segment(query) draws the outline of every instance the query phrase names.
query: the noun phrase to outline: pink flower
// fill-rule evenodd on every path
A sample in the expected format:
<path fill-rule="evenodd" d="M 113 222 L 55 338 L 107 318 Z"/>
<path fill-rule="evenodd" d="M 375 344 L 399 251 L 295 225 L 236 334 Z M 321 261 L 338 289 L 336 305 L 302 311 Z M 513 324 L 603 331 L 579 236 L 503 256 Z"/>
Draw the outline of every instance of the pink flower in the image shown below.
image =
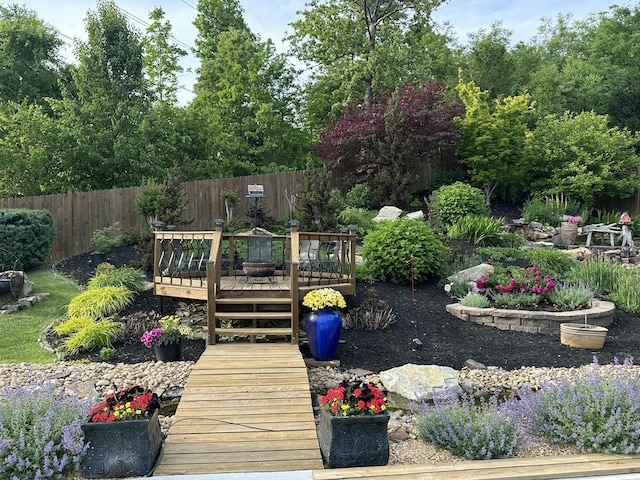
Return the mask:
<path fill-rule="evenodd" d="M 451 289 L 451 284 L 445 284 L 444 287 L 444 289 L 447 294 L 450 293 Z"/>

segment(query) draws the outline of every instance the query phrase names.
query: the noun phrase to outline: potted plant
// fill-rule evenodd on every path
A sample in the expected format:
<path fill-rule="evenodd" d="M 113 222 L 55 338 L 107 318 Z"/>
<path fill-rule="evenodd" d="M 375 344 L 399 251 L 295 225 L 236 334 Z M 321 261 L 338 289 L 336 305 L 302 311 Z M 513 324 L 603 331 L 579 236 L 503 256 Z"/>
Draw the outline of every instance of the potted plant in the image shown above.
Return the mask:
<path fill-rule="evenodd" d="M 94 252 L 92 254 L 92 263 L 96 266 L 107 261 L 106 257 L 118 244 L 122 240 L 122 236 L 120 232 L 119 221 L 110 226 L 95 230 L 92 236 L 91 241 L 95 248 Z"/>
<path fill-rule="evenodd" d="M 336 309 L 346 307 L 346 303 L 342 294 L 337 290 L 330 288 L 320 288 L 307 293 L 303 300 L 303 306 L 310 308 L 311 312 L 306 316 L 306 334 L 313 359 L 320 361 L 329 361 L 335 357 L 342 327 L 342 315 Z"/>
<path fill-rule="evenodd" d="M 144 475 L 150 472 L 160 450 L 162 435 L 158 415 L 159 401 L 157 395 L 149 390 L 136 385 L 107 394 L 103 401 L 91 408 L 88 421 L 80 426 L 89 445 L 88 450 L 82 461 L 83 477 L 88 478 L 115 478 Z"/>
<path fill-rule="evenodd" d="M 328 390 L 326 394 L 320 397 L 321 412 L 318 427 L 318 434 L 321 450 L 328 467 L 379 466 L 386 465 L 389 458 L 389 447 L 387 429 L 389 418 L 386 394 L 380 385 L 374 385 L 373 383 L 344 381 L 339 385 Z"/>
<path fill-rule="evenodd" d="M 163 316 L 158 322 L 159 326 L 145 332 L 142 336 L 140 340 L 148 348 L 153 347 L 157 360 L 166 362 L 179 360 L 181 353 L 181 338 L 193 338 L 195 331 L 188 325 L 181 324 L 179 317 L 175 315 Z"/>
<path fill-rule="evenodd" d="M 582 222 L 582 218 L 579 216 L 563 215 L 561 218 L 561 225 L 560 232 L 563 242 L 564 246 L 574 245 L 576 241 L 578 224 Z"/>

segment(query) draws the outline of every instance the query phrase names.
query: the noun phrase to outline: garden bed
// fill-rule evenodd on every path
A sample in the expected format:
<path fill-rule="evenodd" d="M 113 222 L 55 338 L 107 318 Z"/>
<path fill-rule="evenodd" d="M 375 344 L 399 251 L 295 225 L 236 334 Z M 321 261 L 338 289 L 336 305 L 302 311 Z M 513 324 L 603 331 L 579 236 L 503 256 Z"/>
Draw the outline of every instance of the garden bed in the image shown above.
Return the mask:
<path fill-rule="evenodd" d="M 539 334 L 560 335 L 560 323 L 582 323 L 586 322 L 591 325 L 607 327 L 613 322 L 613 313 L 616 306 L 611 302 L 599 300 L 592 300 L 590 308 L 585 309 L 568 311 L 540 311 L 520 309 L 486 308 L 467 307 L 459 303 L 446 305 L 446 311 L 462 320 L 493 327 L 503 330 L 509 330 Z"/>

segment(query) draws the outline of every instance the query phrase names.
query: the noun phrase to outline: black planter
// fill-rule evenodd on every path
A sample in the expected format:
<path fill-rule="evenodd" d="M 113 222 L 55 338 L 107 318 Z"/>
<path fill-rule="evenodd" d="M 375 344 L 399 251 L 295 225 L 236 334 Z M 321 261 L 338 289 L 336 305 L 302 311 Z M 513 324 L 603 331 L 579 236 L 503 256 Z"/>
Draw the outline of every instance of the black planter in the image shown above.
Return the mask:
<path fill-rule="evenodd" d="M 86 423 L 81 426 L 85 437 L 85 441 L 89 442 L 89 448 L 82 461 L 82 473 L 85 478 L 120 478 L 124 477 L 146 475 L 151 471 L 160 451 L 162 438 L 157 409 L 150 418 L 138 420 L 129 420 L 104 423 Z"/>
<path fill-rule="evenodd" d="M 181 354 L 181 345 L 179 341 L 166 344 L 154 346 L 154 351 L 157 361 L 169 362 L 176 361 L 180 360 Z"/>
<path fill-rule="evenodd" d="M 318 429 L 318 436 L 321 450 L 327 466 L 331 468 L 338 468 L 362 466 L 383 466 L 387 464 L 389 459 L 389 444 L 387 430 L 389 416 L 388 412 L 378 415 L 365 415 L 341 417 L 332 416 L 322 409 Z"/>

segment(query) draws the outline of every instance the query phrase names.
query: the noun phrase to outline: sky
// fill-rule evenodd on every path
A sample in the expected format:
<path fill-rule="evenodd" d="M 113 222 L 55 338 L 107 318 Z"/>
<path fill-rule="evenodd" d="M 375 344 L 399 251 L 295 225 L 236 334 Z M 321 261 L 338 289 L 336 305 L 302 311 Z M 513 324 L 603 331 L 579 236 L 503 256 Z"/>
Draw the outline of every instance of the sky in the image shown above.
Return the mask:
<path fill-rule="evenodd" d="M 501 21 L 503 27 L 512 30 L 512 41 L 528 41 L 535 35 L 543 17 L 554 18 L 560 13 L 572 15 L 575 20 L 586 18 L 589 14 L 608 10 L 610 5 L 634 5 L 630 0 L 527 0 L 450 0 L 433 12 L 433 19 L 438 23 L 449 23 L 461 44 L 467 42 L 468 34 L 483 29 L 488 30 L 494 22 Z M 73 51 L 73 37 L 86 41 L 85 20 L 88 10 L 96 10 L 96 0 L 13 0 L 2 4 L 17 3 L 37 12 L 39 18 L 59 31 L 67 46 L 61 53 L 68 62 L 77 63 Z M 196 28 L 192 25 L 196 15 L 197 0 L 115 0 L 116 4 L 139 31 L 144 32 L 148 23 L 148 14 L 155 6 L 161 6 L 165 12 L 165 19 L 171 21 L 173 36 L 184 49 L 195 46 Z M 253 32 L 259 34 L 263 40 L 271 38 L 279 51 L 284 52 L 288 49 L 282 38 L 293 31 L 288 24 L 298 18 L 297 12 L 305 8 L 305 0 L 240 0 L 245 20 Z M 186 104 L 192 97 L 192 87 L 196 77 L 195 72 L 199 62 L 192 54 L 181 62 L 183 68 L 192 70 L 179 78 L 182 88 L 178 95 L 180 104 Z"/>

